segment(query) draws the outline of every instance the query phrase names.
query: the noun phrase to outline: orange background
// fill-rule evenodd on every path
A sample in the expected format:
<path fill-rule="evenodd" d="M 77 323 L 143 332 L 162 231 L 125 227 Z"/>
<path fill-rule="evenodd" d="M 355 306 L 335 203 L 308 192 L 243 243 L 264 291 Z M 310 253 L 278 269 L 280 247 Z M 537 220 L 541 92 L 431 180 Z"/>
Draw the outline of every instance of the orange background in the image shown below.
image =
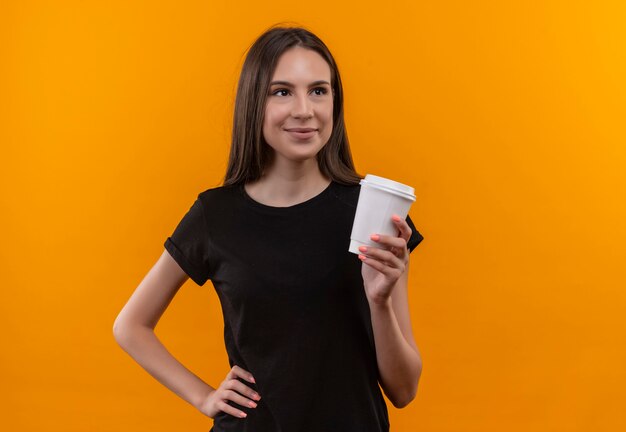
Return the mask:
<path fill-rule="evenodd" d="M 626 7 L 624 1 L 481 1 L 299 2 L 135 1 L 2 1 L 0 5 L 0 71 L 1 215 L 2 221 L 0 325 L 3 331 L 1 405 L 7 431 L 135 431 L 208 430 L 213 422 L 157 382 L 118 347 L 111 334 L 114 318 L 162 251 L 164 243 L 200 191 L 218 185 L 226 168 L 235 85 L 245 50 L 268 25 L 287 20 L 308 26 L 328 44 L 337 59 L 345 83 L 347 124 L 357 171 L 391 177 L 416 187 L 417 201 L 409 213 L 426 239 L 411 256 L 410 299 L 414 330 L 425 364 L 416 401 L 401 411 L 389 405 L 392 431 L 593 431 L 626 429 L 625 267 L 626 249 Z M 181 290 L 157 327 L 157 335 L 179 360 L 211 385 L 218 385 L 228 370 L 219 304 L 210 281 L 201 289 L 190 280 Z"/>

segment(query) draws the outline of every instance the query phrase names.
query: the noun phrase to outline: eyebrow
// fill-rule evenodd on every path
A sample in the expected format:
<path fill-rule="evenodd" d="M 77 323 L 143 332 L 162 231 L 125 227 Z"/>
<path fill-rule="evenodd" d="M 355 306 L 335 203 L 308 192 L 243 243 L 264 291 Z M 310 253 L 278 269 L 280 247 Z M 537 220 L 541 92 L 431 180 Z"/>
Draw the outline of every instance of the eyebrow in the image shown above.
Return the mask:
<path fill-rule="evenodd" d="M 269 86 L 276 85 L 283 85 L 289 87 L 294 87 L 293 84 L 287 81 L 272 81 Z M 316 86 L 322 84 L 326 84 L 330 86 L 330 82 L 323 80 L 318 80 L 318 81 L 311 82 L 309 86 Z"/>

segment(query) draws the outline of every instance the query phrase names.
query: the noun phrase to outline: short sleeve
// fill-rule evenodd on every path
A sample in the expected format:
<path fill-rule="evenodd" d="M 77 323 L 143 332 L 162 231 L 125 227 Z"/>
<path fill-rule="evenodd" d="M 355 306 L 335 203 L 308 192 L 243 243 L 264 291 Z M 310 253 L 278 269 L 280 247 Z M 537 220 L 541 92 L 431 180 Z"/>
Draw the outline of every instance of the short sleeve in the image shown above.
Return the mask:
<path fill-rule="evenodd" d="M 413 250 L 424 238 L 415 227 L 409 215 L 407 215 L 406 221 L 411 229 L 413 231 L 412 232 L 411 236 L 407 242 L 407 246 L 409 250 L 409 253 L 413 251 Z"/>
<path fill-rule="evenodd" d="M 167 238 L 164 244 L 165 248 L 186 274 L 197 284 L 201 286 L 208 280 L 209 250 L 209 238 L 203 206 L 199 197 L 196 200 L 177 226 L 171 236 Z"/>

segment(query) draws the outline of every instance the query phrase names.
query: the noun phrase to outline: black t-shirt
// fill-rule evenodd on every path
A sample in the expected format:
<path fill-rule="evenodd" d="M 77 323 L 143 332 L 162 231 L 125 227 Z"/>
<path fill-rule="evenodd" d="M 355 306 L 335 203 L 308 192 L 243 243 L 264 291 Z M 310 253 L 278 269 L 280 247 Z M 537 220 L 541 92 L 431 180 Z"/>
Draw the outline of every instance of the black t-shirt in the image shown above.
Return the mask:
<path fill-rule="evenodd" d="M 252 199 L 241 184 L 217 187 L 202 192 L 165 243 L 165 248 L 194 282 L 201 286 L 210 279 L 220 299 L 224 320 L 224 338 L 230 366 L 237 365 L 252 373 L 257 385 L 241 380 L 262 395 L 256 409 L 229 403 L 248 414 L 244 419 L 221 412 L 215 417 L 213 431 L 294 432 L 380 432 L 389 430 L 388 411 L 378 383 L 379 376 L 369 307 L 364 291 L 360 259 L 347 250 L 361 185 L 343 185 L 333 181 L 323 192 L 304 202 L 288 207 L 267 206 Z M 408 215 L 406 219 L 413 232 L 407 246 L 411 252 L 423 239 Z"/>

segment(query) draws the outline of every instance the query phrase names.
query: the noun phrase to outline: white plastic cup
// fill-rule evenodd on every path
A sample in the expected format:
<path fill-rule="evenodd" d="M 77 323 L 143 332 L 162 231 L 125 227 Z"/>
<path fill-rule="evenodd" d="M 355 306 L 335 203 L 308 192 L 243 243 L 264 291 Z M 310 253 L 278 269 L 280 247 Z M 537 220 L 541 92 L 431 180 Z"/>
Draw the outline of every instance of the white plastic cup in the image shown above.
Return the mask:
<path fill-rule="evenodd" d="M 416 199 L 413 187 L 385 178 L 368 174 L 360 182 L 361 187 L 351 234 L 349 252 L 356 254 L 362 253 L 357 249 L 361 246 L 374 246 L 381 249 L 382 245 L 370 239 L 370 235 L 375 234 L 398 236 L 398 230 L 391 218 L 394 213 L 405 220 L 411 206 Z"/>

